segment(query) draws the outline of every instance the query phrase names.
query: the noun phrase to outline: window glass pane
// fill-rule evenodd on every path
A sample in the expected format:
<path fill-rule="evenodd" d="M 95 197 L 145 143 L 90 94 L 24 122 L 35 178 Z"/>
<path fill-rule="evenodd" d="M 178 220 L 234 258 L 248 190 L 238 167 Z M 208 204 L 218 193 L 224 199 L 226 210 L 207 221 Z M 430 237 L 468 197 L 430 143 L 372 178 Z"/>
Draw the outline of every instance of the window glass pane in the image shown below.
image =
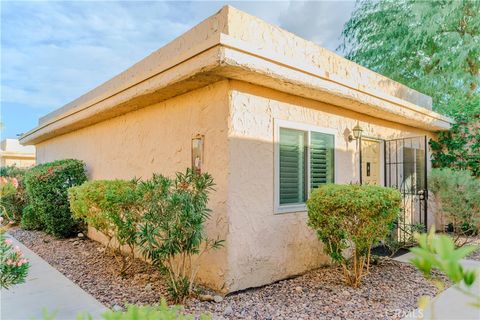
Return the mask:
<path fill-rule="evenodd" d="M 280 159 L 279 172 L 280 188 L 279 192 L 280 204 L 295 204 L 304 203 L 306 199 L 306 190 L 305 185 L 306 177 L 306 139 L 307 133 L 303 131 L 290 129 L 280 128 L 279 155 Z"/>
<path fill-rule="evenodd" d="M 310 151 L 310 188 L 313 189 L 321 185 L 334 182 L 334 136 L 330 134 L 326 134 L 317 132 L 311 132 Z"/>

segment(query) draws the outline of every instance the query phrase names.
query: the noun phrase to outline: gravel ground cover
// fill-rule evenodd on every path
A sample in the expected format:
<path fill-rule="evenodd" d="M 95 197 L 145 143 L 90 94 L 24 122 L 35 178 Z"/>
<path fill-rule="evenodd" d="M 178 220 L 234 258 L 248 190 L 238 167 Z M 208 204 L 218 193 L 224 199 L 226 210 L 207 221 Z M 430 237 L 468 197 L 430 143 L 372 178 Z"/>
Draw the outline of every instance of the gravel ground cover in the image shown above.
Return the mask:
<path fill-rule="evenodd" d="M 155 268 L 136 258 L 125 279 L 119 276 L 119 266 L 114 257 L 105 253 L 105 247 L 95 241 L 85 238 L 57 239 L 40 231 L 29 231 L 17 228 L 9 230 L 10 234 L 45 260 L 68 278 L 92 295 L 106 306 L 118 308 L 123 306 L 127 303 L 132 304 L 153 304 L 159 302 L 162 296 L 166 296 L 166 289 L 163 282 Z"/>
<path fill-rule="evenodd" d="M 473 241 L 472 241 L 471 245 L 476 245 L 478 247 L 477 250 L 470 254 L 470 255 L 466 258 L 472 260 L 480 261 L 480 238 L 477 238 Z"/>
<path fill-rule="evenodd" d="M 226 296 L 219 302 L 206 302 L 191 298 L 185 306 L 186 311 L 194 314 L 209 313 L 216 319 L 401 319 L 410 311 L 416 308 L 418 298 L 423 295 L 435 296 L 436 288 L 426 281 L 418 271 L 411 266 L 389 259 L 381 259 L 378 265 L 372 266 L 370 274 L 365 278 L 361 287 L 357 289 L 346 287 L 343 283 L 341 269 L 334 267 L 327 267 L 318 269 L 297 277 L 259 288 L 246 290 Z M 117 275 L 118 268 L 114 258 L 105 254 L 103 246 L 88 239 L 56 239 L 41 232 L 15 229 L 8 232 L 85 290 L 109 307 L 123 306 L 127 303 L 144 304 L 153 304 L 158 302 L 162 296 L 166 296 L 166 290 L 161 277 L 153 267 L 140 260 L 136 260 L 128 276 L 124 279 Z"/>

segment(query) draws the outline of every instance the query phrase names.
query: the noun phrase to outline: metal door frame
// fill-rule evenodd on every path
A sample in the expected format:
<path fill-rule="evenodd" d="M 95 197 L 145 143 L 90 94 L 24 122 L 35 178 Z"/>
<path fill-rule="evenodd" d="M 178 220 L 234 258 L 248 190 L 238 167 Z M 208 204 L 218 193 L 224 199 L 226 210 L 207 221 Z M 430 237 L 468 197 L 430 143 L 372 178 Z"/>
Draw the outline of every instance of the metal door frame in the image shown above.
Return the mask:
<path fill-rule="evenodd" d="M 428 145 L 427 136 L 416 136 L 414 137 L 408 137 L 386 140 L 384 140 L 384 183 L 385 187 L 396 187 L 402 194 L 402 210 L 403 218 L 406 219 L 406 205 L 405 200 L 407 196 L 411 196 L 410 210 L 415 210 L 414 201 L 418 201 L 419 211 L 417 216 L 417 213 L 413 213 L 410 218 L 413 220 L 416 216 L 419 218 L 420 224 L 424 225 L 425 230 L 427 229 L 428 221 L 428 182 L 427 178 L 428 160 Z M 407 147 L 405 143 L 406 141 L 410 140 L 410 148 L 413 148 L 413 142 L 415 139 L 423 144 L 424 156 L 424 162 L 423 167 L 424 172 L 422 189 L 418 189 L 417 181 L 415 181 L 414 193 L 410 192 L 407 192 L 404 184 L 405 180 L 401 181 L 401 185 L 397 185 L 399 178 L 399 166 L 401 166 L 403 171 L 405 162 L 403 154 L 403 159 L 399 159 L 401 149 Z M 395 165 L 395 179 L 396 185 L 392 185 L 392 170 Z M 395 143 L 394 159 L 392 160 L 391 143 Z M 415 168 L 415 170 L 417 165 L 416 152 L 413 160 Z M 399 149 L 398 141 L 402 141 Z M 404 222 L 404 227 L 406 227 L 405 220 Z M 402 174 L 403 180 L 405 178 Z"/>

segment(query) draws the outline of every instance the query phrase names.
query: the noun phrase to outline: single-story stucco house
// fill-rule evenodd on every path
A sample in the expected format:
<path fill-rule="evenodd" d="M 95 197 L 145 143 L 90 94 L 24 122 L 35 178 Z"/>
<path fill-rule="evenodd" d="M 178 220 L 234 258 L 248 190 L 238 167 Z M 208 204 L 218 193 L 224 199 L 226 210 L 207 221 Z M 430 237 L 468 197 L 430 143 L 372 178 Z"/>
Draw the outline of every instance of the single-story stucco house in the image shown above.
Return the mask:
<path fill-rule="evenodd" d="M 67 157 L 85 160 L 90 179 L 104 179 L 141 177 L 148 178 L 155 172 L 171 175 L 193 165 L 213 175 L 217 188 L 211 197 L 212 217 L 207 227 L 209 236 L 226 240 L 224 247 L 203 257 L 199 279 L 211 287 L 225 293 L 270 283 L 308 270 L 328 262 L 313 231 L 307 228 L 305 202 L 312 188 L 325 183 L 372 183 L 400 188 L 404 197 L 405 222 L 434 223 L 426 204 L 427 174 L 430 165 L 427 139 L 435 136 L 435 131 L 449 129 L 452 120 L 433 111 L 431 98 L 358 65 L 297 36 L 229 6 L 228 5 L 187 32 L 115 77 L 72 102 L 40 119 L 37 127 L 21 136 L 21 143 L 36 146 L 38 164 Z"/>

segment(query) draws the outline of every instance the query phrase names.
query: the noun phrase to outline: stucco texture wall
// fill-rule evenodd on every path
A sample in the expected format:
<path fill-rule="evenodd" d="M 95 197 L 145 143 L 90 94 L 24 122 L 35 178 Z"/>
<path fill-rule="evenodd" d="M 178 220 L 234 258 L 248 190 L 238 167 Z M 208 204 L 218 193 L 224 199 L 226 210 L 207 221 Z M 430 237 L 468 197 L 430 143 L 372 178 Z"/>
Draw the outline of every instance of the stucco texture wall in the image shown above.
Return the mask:
<path fill-rule="evenodd" d="M 113 118 L 79 130 L 48 140 L 37 145 L 37 155 L 39 164 L 57 159 L 70 158 L 80 159 L 86 162 L 89 179 L 112 179 L 149 178 L 155 172 L 172 176 L 177 171 L 183 171 L 191 165 L 191 139 L 197 134 L 205 134 L 205 153 L 204 170 L 212 174 L 216 184 L 216 191 L 212 193 L 210 203 L 212 216 L 206 230 L 210 236 L 225 239 L 228 231 L 226 227 L 226 203 L 228 158 L 227 145 L 228 91 L 228 81 L 222 81 L 151 106 Z M 199 280 L 218 290 L 223 290 L 223 279 L 227 268 L 226 247 L 203 256 L 204 262 L 199 272 Z"/>
<path fill-rule="evenodd" d="M 359 122 L 366 136 L 388 139 L 411 136 L 428 135 L 428 132 L 371 117 L 323 103 L 298 97 L 239 81 L 231 81 L 230 101 L 229 138 L 230 167 L 228 192 L 229 232 L 227 240 L 229 246 L 228 255 L 230 269 L 227 285 L 231 291 L 262 285 L 297 274 L 322 265 L 329 261 L 322 251 L 322 246 L 311 229 L 306 226 L 307 216 L 306 212 L 275 214 L 274 151 L 274 132 L 276 120 L 284 120 L 336 130 L 335 138 L 336 142 L 335 165 L 336 183 L 359 182 L 358 152 L 356 142 L 348 142 L 349 131 Z"/>

